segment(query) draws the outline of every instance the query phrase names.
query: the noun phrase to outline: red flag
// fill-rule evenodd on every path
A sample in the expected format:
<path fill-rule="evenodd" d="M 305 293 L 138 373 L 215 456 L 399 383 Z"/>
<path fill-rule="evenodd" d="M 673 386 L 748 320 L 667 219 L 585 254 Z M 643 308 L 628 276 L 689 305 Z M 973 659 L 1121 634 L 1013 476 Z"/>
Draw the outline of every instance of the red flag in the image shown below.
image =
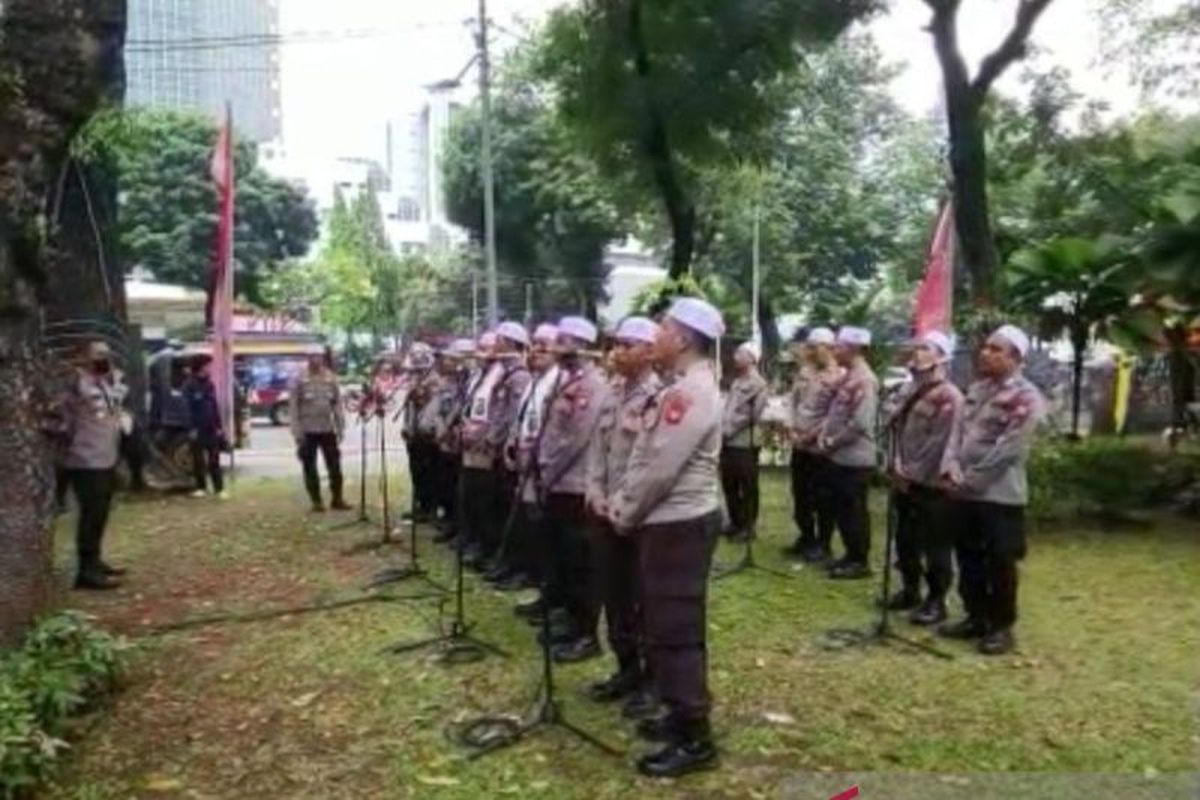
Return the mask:
<path fill-rule="evenodd" d="M 943 206 L 931 241 L 927 258 L 925 275 L 915 295 L 914 333 L 918 335 L 933 330 L 948 332 L 952 329 L 953 284 L 955 250 L 955 228 L 952 202 L 946 202 Z"/>
<path fill-rule="evenodd" d="M 218 193 L 218 226 L 209 302 L 213 360 L 211 372 L 224 432 L 232 444 L 235 431 L 233 423 L 234 391 L 233 347 L 234 273 L 233 245 L 236 179 L 233 156 L 233 135 L 231 110 L 227 107 L 225 120 L 219 130 L 211 165 L 211 175 Z"/>

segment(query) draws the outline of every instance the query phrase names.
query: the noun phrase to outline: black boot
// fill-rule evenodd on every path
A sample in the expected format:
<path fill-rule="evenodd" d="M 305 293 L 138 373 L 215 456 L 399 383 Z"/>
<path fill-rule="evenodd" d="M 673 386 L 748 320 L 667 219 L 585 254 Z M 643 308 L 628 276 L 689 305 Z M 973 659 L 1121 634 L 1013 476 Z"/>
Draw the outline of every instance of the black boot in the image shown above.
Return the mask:
<path fill-rule="evenodd" d="M 847 560 L 830 569 L 829 578 L 836 580 L 857 580 L 871 577 L 871 570 L 865 563 Z"/>
<path fill-rule="evenodd" d="M 909 617 L 911 623 L 922 626 L 930 626 L 939 624 L 947 618 L 947 610 L 943 599 L 930 597 L 916 610 Z"/>
<path fill-rule="evenodd" d="M 514 608 L 514 614 L 519 617 L 534 620 L 539 619 L 545 608 L 545 604 L 543 598 L 539 596 L 535 599 L 517 604 Z"/>
<path fill-rule="evenodd" d="M 710 738 L 689 739 L 669 744 L 665 747 L 640 759 L 638 763 L 638 770 L 644 775 L 657 778 L 674 778 L 695 772 L 714 768 L 717 764 L 718 753 Z"/>
<path fill-rule="evenodd" d="M 532 585 L 532 581 L 525 572 L 515 571 L 509 574 L 505 579 L 496 583 L 495 588 L 500 591 L 505 592 L 519 591 L 528 588 Z"/>
<path fill-rule="evenodd" d="M 654 691 L 647 687 L 642 687 L 632 695 L 628 699 L 622 706 L 622 715 L 628 719 L 645 720 L 657 716 L 660 710 L 660 704 Z"/>
<path fill-rule="evenodd" d="M 1016 644 L 1011 628 L 1003 628 L 991 632 L 982 638 L 978 646 L 979 652 L 985 655 L 1002 655 L 1013 651 Z"/>
<path fill-rule="evenodd" d="M 987 633 L 987 626 L 981 621 L 970 616 L 958 622 L 946 624 L 939 627 L 938 634 L 946 638 L 967 640 L 984 637 Z"/>
<path fill-rule="evenodd" d="M 331 503 L 330 508 L 335 511 L 346 511 L 353 510 L 353 506 L 349 505 L 340 495 L 336 495 Z"/>
<path fill-rule="evenodd" d="M 75 589 L 82 590 L 104 591 L 118 589 L 121 585 L 120 581 L 103 573 L 99 567 L 83 568 L 79 573 L 74 584 Z"/>
<path fill-rule="evenodd" d="M 678 738 L 678 732 L 667 716 L 660 716 L 641 719 L 636 726 L 637 735 L 645 740 L 657 742 L 675 742 Z"/>
<path fill-rule="evenodd" d="M 586 690 L 586 694 L 590 700 L 603 703 L 617 701 L 635 692 L 640 682 L 639 676 L 631 670 L 621 670 L 604 680 L 590 685 Z"/>
<path fill-rule="evenodd" d="M 101 573 L 106 576 L 111 577 L 120 577 L 127 574 L 127 570 L 125 568 L 115 567 L 101 560 L 98 566 Z"/>
<path fill-rule="evenodd" d="M 560 645 L 553 650 L 553 658 L 556 663 L 577 663 L 598 657 L 603 653 L 595 636 L 581 636 L 569 642 Z"/>

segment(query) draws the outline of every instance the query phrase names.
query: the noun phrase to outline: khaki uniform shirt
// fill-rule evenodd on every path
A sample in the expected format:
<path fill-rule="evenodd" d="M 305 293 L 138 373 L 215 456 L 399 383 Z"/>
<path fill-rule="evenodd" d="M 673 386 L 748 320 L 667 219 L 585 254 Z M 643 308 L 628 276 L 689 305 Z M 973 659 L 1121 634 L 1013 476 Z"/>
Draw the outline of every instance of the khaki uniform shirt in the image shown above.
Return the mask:
<path fill-rule="evenodd" d="M 657 394 L 642 415 L 642 425 L 632 449 L 626 470 L 608 504 L 611 520 L 618 529 L 626 530 L 645 525 L 696 519 L 718 511 L 720 507 L 718 464 L 721 445 L 722 402 L 712 363 L 700 362 L 693 365 L 670 386 Z"/>
<path fill-rule="evenodd" d="M 964 405 L 963 393 L 941 374 L 930 378 L 935 384 L 921 393 L 918 400 L 912 401 L 924 384 L 914 381 L 906 385 L 898 394 L 896 407 L 890 421 L 894 421 L 893 435 L 897 435 L 894 470 L 903 478 L 925 487 L 938 487 L 952 445 L 952 435 L 960 423 Z"/>
<path fill-rule="evenodd" d="M 756 369 L 748 374 L 737 378 L 733 381 L 725 398 L 722 423 L 723 441 L 725 447 L 753 448 L 758 446 L 761 439 L 761 417 L 767 404 L 768 394 L 766 381 Z"/>
<path fill-rule="evenodd" d="M 293 436 L 298 439 L 307 434 L 320 434 L 333 433 L 340 436 L 344 428 L 344 415 L 341 402 L 340 387 L 334 374 L 328 372 L 318 375 L 307 375 L 294 381 L 289 391 L 291 427 Z"/>
<path fill-rule="evenodd" d="M 563 368 L 558 381 L 558 389 L 550 399 L 546 413 L 545 428 L 541 435 L 537 453 L 539 488 L 543 494 L 584 494 L 587 465 L 586 456 L 589 444 L 594 437 L 599 417 L 608 389 L 603 376 L 594 364 L 586 362 L 570 370 Z"/>
<path fill-rule="evenodd" d="M 817 437 L 837 391 L 838 385 L 843 375 L 843 370 L 835 364 L 821 370 L 805 364 L 798 375 L 792 391 L 792 423 L 793 447 L 808 452 L 817 452 Z"/>
<path fill-rule="evenodd" d="M 437 390 L 441 382 L 441 376 L 432 369 L 420 375 L 413 386 L 407 399 L 408 409 L 406 416 L 406 432 L 424 437 L 431 437 L 435 436 L 438 409 L 435 399 Z"/>
<path fill-rule="evenodd" d="M 519 407 L 519 400 L 530 379 L 529 372 L 524 366 L 511 361 L 495 361 L 478 382 L 469 398 L 463 430 L 463 466 L 479 469 L 491 469 L 495 467 Z"/>
<path fill-rule="evenodd" d="M 70 442 L 63 466 L 72 469 L 108 470 L 116 466 L 120 453 L 122 404 L 128 389 L 117 379 L 79 370 L 74 389 L 67 401 L 67 423 L 70 434 Z"/>
<path fill-rule="evenodd" d="M 962 482 L 961 496 L 966 499 L 1021 506 L 1028 502 L 1026 465 L 1034 434 L 1045 412 L 1044 398 L 1035 386 L 1018 372 L 1004 381 L 980 380 L 969 387 L 965 403 L 965 410 L 955 435 L 955 443 L 944 471 Z"/>
<path fill-rule="evenodd" d="M 441 375 L 434 391 L 431 405 L 435 412 L 434 436 L 442 452 L 449 454 L 461 453 L 461 443 L 459 439 L 462 411 L 465 400 L 467 376 L 464 371 L 453 375 Z"/>
<path fill-rule="evenodd" d="M 847 370 L 836 386 L 836 390 L 821 428 L 822 451 L 834 463 L 842 466 L 862 468 L 874 467 L 876 463 L 875 434 L 878 399 L 878 381 L 868 365 L 861 360 Z"/>
<path fill-rule="evenodd" d="M 537 501 L 536 468 L 536 453 L 545 422 L 550 401 L 557 391 L 561 372 L 557 365 L 553 365 L 548 369 L 533 375 L 522 396 L 516 421 L 510 432 L 507 447 L 516 470 L 522 477 L 521 501 L 532 503 Z"/>
<path fill-rule="evenodd" d="M 586 495 L 592 507 L 604 504 L 616 490 L 625 471 L 637 437 L 642 429 L 644 416 L 662 389 L 662 381 L 652 369 L 634 381 L 614 380 L 600 413 L 597 432 L 588 448 Z"/>

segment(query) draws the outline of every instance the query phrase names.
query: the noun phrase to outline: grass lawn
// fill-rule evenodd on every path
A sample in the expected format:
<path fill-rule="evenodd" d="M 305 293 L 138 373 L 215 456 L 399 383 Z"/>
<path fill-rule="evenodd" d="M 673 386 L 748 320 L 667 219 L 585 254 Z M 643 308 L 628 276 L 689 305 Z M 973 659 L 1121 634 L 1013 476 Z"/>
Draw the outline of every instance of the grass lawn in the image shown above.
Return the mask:
<path fill-rule="evenodd" d="M 510 613 L 514 598 L 471 583 L 466 605 L 480 635 L 513 655 L 447 668 L 428 651 L 406 656 L 380 654 L 387 644 L 428 635 L 436 622 L 437 602 L 372 603 L 321 613 L 147 635 L 152 627 L 219 612 L 259 610 L 355 595 L 368 577 L 404 552 L 346 554 L 351 545 L 376 535 L 375 529 L 326 530 L 338 517 L 309 517 L 297 482 L 241 482 L 230 503 L 176 498 L 122 503 L 110 526 L 110 559 L 132 568 L 125 590 L 69 599 L 137 642 L 127 688 L 88 721 L 49 797 L 66 798 L 447 798 L 790 797 L 823 800 L 857 783 L 864 798 L 1195 798 L 1200 680 L 1200 532 L 1182 520 L 1130 530 L 1042 530 L 1033 535 L 1023 576 L 1019 655 L 993 660 L 951 643 L 952 662 L 893 648 L 828 650 L 821 634 L 833 627 L 865 627 L 873 617 L 874 583 L 832 583 L 808 568 L 786 578 L 749 574 L 716 583 L 710 594 L 711 676 L 723 769 L 665 785 L 638 778 L 630 765 L 645 748 L 613 709 L 584 701 L 580 688 L 611 669 L 607 658 L 560 670 L 561 696 L 570 719 L 627 752 L 620 760 L 607 757 L 550 729 L 511 749 L 472 762 L 446 737 L 446 721 L 481 712 L 521 712 L 532 698 L 540 668 L 530 629 Z M 791 538 L 785 482 L 773 474 L 764 485 L 765 532 L 759 560 L 786 569 L 775 554 Z M 433 574 L 449 582 L 451 559 L 439 547 L 424 545 Z M 899 622 L 902 633 L 924 634 Z"/>

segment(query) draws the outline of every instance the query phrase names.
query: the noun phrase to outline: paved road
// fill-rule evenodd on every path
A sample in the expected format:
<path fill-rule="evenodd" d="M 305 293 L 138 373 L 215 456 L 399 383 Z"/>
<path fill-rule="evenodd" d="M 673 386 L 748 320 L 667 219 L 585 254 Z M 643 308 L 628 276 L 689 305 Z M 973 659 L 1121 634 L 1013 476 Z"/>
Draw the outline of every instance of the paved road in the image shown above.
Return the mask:
<path fill-rule="evenodd" d="M 287 427 L 277 427 L 255 420 L 252 426 L 249 447 L 238 451 L 235 457 L 238 477 L 283 477 L 298 476 L 300 468 L 296 457 L 295 444 Z M 348 420 L 348 428 L 342 442 L 342 455 L 343 467 L 348 479 L 353 480 L 358 474 L 360 467 L 360 448 L 362 432 L 356 420 Z M 404 470 L 406 458 L 397 426 L 389 424 L 387 431 L 388 463 L 389 469 Z M 379 457 L 378 427 L 374 424 L 368 424 L 368 472 L 378 470 Z"/>

